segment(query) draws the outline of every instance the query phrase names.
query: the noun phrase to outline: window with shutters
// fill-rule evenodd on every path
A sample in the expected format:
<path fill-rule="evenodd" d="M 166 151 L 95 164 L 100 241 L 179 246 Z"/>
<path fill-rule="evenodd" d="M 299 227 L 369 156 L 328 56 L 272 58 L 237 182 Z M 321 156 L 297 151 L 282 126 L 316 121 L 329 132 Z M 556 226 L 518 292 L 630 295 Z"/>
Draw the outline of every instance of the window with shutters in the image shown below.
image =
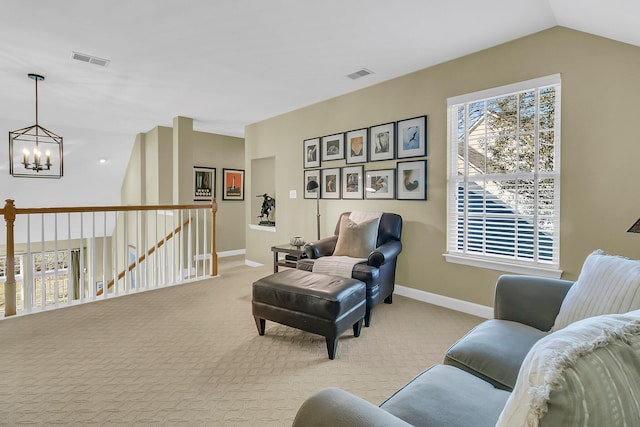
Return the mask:
<path fill-rule="evenodd" d="M 448 99 L 449 135 L 449 153 L 447 261 L 512 272 L 559 277 L 560 163 L 560 75 L 554 75 Z"/>

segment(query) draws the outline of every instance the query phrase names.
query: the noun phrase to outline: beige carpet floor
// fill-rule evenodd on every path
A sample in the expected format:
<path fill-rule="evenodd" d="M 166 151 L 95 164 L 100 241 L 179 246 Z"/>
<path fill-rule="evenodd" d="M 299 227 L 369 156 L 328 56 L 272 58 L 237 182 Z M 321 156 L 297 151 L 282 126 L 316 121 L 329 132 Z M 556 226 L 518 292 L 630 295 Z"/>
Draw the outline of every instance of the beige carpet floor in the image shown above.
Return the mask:
<path fill-rule="evenodd" d="M 323 387 L 337 386 L 377 404 L 430 365 L 441 362 L 446 349 L 482 319 L 397 296 L 392 305 L 382 304 L 374 308 L 371 328 L 363 328 L 360 338 L 354 338 L 350 329 L 340 339 L 335 360 L 328 360 L 324 338 L 268 321 L 265 337 L 258 335 L 251 312 L 251 283 L 270 273 L 270 267 L 250 268 L 237 259 L 220 259 L 221 277 L 53 311 L 0 320 L 0 425 L 197 426 L 286 426 L 291 424 L 298 408 L 306 397 Z"/>

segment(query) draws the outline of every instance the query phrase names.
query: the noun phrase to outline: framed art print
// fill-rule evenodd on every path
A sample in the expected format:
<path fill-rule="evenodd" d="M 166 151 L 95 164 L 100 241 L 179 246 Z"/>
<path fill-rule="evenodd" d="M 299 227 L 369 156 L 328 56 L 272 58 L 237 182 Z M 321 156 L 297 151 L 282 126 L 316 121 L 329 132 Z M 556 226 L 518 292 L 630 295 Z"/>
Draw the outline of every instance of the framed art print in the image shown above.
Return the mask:
<path fill-rule="evenodd" d="M 321 191 L 321 198 L 326 199 L 340 199 L 340 180 L 341 182 L 340 168 L 329 168 L 327 169 L 322 169 L 321 184 L 322 182 Z"/>
<path fill-rule="evenodd" d="M 223 200 L 244 200 L 244 170 L 234 169 L 229 169 L 223 168 Z"/>
<path fill-rule="evenodd" d="M 381 170 L 370 170 L 366 171 L 365 182 L 365 199 L 395 199 L 395 187 L 396 169 L 383 169 Z"/>
<path fill-rule="evenodd" d="M 304 170 L 304 199 L 315 199 L 319 197 L 321 180 L 320 182 L 320 170 Z"/>
<path fill-rule="evenodd" d="M 397 162 L 397 200 L 427 200 L 426 191 L 427 180 L 426 177 L 426 170 L 427 160 L 419 160 L 415 161 Z"/>
<path fill-rule="evenodd" d="M 215 190 L 216 168 L 204 167 L 196 167 L 193 168 L 194 172 L 194 201 L 210 201 L 212 197 L 215 197 Z"/>
<path fill-rule="evenodd" d="M 359 163 L 363 163 L 367 162 L 368 136 L 368 128 L 350 131 L 346 133 L 346 164 Z"/>
<path fill-rule="evenodd" d="M 303 166 L 305 169 L 308 168 L 320 167 L 320 138 L 314 138 L 303 141 L 304 149 L 304 159 Z"/>
<path fill-rule="evenodd" d="M 364 169 L 362 165 L 358 166 L 341 167 L 342 173 L 342 199 L 363 199 L 363 173 Z"/>
<path fill-rule="evenodd" d="M 344 159 L 344 133 L 334 134 L 335 135 L 326 136 L 322 138 L 322 161 L 327 161 Z"/>
<path fill-rule="evenodd" d="M 426 137 L 427 116 L 421 116 L 415 118 L 399 121 L 397 123 L 397 159 L 404 158 L 426 156 L 426 146 L 427 142 Z"/>
<path fill-rule="evenodd" d="M 386 124 L 378 125 L 370 128 L 370 132 L 369 155 L 370 161 L 390 160 L 395 158 L 395 123 L 388 123 Z"/>

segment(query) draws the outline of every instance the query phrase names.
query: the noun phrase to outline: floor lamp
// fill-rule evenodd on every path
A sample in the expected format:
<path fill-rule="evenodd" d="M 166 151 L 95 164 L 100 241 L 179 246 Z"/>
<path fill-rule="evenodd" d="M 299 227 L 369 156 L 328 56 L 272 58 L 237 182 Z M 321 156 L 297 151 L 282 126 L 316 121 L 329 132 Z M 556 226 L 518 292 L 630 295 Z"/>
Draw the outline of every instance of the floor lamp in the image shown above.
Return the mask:
<path fill-rule="evenodd" d="M 320 194 L 318 181 L 312 180 L 307 183 L 306 189 L 307 191 L 311 191 L 315 190 L 316 192 L 316 209 L 317 229 L 317 240 L 320 240 L 320 223 L 319 200 L 319 194 Z"/>

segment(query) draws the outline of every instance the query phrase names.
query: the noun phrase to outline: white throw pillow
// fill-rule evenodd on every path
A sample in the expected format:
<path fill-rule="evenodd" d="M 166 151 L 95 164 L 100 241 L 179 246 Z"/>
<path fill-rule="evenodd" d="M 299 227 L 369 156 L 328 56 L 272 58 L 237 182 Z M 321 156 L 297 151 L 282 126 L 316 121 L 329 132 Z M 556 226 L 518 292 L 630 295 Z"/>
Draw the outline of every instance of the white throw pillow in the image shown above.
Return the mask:
<path fill-rule="evenodd" d="M 577 281 L 570 289 L 563 301 L 552 331 L 556 331 L 576 321 L 589 317 L 605 314 L 625 313 L 632 310 L 640 309 L 640 261 L 605 254 L 601 249 L 590 254 L 585 261 Z"/>
<path fill-rule="evenodd" d="M 514 388 L 495 427 L 520 427 L 606 426 L 610 427 L 640 425 L 640 309 L 626 314 L 616 314 L 592 317 L 574 323 L 559 331 L 549 334 L 534 345 L 523 362 Z"/>

